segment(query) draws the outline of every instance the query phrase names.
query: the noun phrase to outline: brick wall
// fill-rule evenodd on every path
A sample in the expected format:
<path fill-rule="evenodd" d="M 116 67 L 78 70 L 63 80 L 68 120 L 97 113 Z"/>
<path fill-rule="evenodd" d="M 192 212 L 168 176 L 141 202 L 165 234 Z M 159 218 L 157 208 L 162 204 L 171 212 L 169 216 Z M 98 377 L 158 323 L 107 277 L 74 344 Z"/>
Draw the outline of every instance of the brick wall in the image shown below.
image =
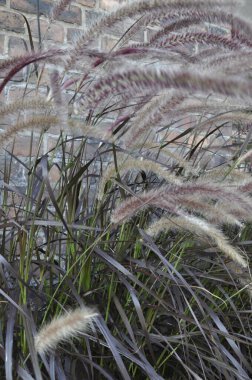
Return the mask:
<path fill-rule="evenodd" d="M 105 13 L 115 9 L 119 4 L 128 2 L 128 0 L 78 0 L 72 1 L 70 6 L 49 26 L 48 14 L 49 15 L 55 0 L 0 0 L 0 60 L 19 55 L 32 49 L 29 37 L 28 28 L 26 24 L 25 17 L 27 19 L 30 27 L 33 41 L 34 49 L 38 49 L 41 43 L 43 48 L 54 47 L 69 47 L 76 38 L 76 36 L 86 29 L 95 21 Z M 12 102 L 21 97 L 25 94 L 26 97 L 33 96 L 37 91 L 46 92 L 50 71 L 50 67 L 44 70 L 40 83 L 39 90 L 37 90 L 37 78 L 28 68 L 17 74 L 0 95 L 0 103 Z M 132 20 L 124 20 L 126 21 L 112 31 L 105 30 L 103 34 L 95 43 L 104 50 L 110 50 L 122 35 L 132 23 Z M 30 131 L 24 131 L 16 136 L 16 141 L 14 152 L 22 162 L 27 162 L 30 148 L 29 143 Z M 47 152 L 53 145 L 56 141 L 58 137 L 59 129 L 53 128 L 46 135 L 40 150 L 40 154 Z M 148 41 L 153 32 L 151 28 L 146 30 L 142 30 L 133 38 L 138 42 Z M 17 160 L 15 172 L 17 180 L 25 183 L 25 171 L 21 164 Z M 39 131 L 34 131 L 33 138 L 33 145 L 37 148 L 39 139 Z M 3 151 L 0 155 L 0 171 L 3 166 L 3 161 L 7 158 Z M 8 121 L 7 124 L 1 123 L 0 129 L 8 126 Z M 11 149 L 12 143 L 11 141 L 8 148 Z M 248 0 L 248 5 L 250 5 L 251 0 Z M 36 4 L 39 2 L 39 10 Z M 40 27 L 38 29 L 38 17 Z M 32 149 L 34 154 L 36 149 Z"/>
<path fill-rule="evenodd" d="M 71 3 L 49 27 L 49 16 L 52 6 L 57 2 L 53 0 L 12 0 L 0 0 L 0 60 L 19 55 L 32 50 L 26 19 L 28 21 L 31 31 L 34 49 L 38 49 L 41 44 L 42 48 L 57 47 L 66 47 L 70 46 L 77 36 L 105 13 L 110 11 L 122 3 L 127 3 L 127 0 L 76 0 Z M 0 95 L 0 104 L 9 103 L 21 98 L 23 96 L 28 97 L 32 97 L 37 91 L 46 93 L 48 80 L 49 80 L 50 68 L 45 69 L 39 85 L 39 89 L 37 89 L 37 78 L 33 72 L 28 68 L 17 74 Z M 25 170 L 20 162 L 26 163 L 29 159 L 30 145 L 30 131 L 23 131 L 17 135 L 14 149 L 14 153 L 20 161 L 14 162 L 14 181 L 21 185 L 25 184 L 26 179 Z M 110 50 L 128 25 L 124 25 L 122 30 L 118 29 L 113 31 L 113 34 L 105 33 L 96 41 L 97 45 L 105 50 Z M 60 131 L 56 128 L 52 128 L 45 136 L 43 143 L 40 148 L 40 154 L 47 152 L 54 144 L 57 140 Z M 32 153 L 35 154 L 38 146 L 40 131 L 35 130 L 33 134 L 33 146 Z M 0 157 L 0 171 L 2 171 L 7 155 L 1 148 Z M 8 119 L 0 122 L 0 131 L 8 127 Z M 136 37 L 139 42 L 144 39 L 144 32 Z M 12 140 L 7 146 L 7 149 L 12 149 Z M 9 118 L 10 125 L 13 119 Z M 39 1 L 39 9 L 37 4 Z"/>

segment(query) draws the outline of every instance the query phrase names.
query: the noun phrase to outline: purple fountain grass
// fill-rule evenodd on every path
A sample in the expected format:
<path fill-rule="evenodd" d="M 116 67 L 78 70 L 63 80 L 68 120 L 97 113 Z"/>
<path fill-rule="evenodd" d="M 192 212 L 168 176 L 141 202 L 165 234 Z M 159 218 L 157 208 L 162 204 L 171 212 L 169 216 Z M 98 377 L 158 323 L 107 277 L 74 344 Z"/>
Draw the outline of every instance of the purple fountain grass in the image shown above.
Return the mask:
<path fill-rule="evenodd" d="M 230 79 L 220 75 L 214 78 L 209 75 L 202 75 L 189 71 L 173 71 L 145 68 L 137 69 L 124 70 L 109 75 L 102 79 L 100 79 L 86 95 L 84 100 L 84 104 L 95 107 L 103 100 L 110 96 L 124 93 L 124 97 L 130 98 L 134 95 L 157 93 L 162 90 L 172 88 L 178 90 L 182 90 L 189 93 L 202 93 L 208 94 L 212 91 L 220 95 L 224 95 L 232 97 L 246 99 L 252 97 L 252 83 L 239 80 L 235 78 Z"/>
<path fill-rule="evenodd" d="M 10 114 L 16 114 L 14 113 L 18 111 L 35 110 L 46 110 L 48 111 L 53 108 L 53 106 L 50 101 L 48 101 L 43 98 L 38 96 L 36 99 L 28 99 L 16 100 L 16 101 L 3 106 L 0 109 L 0 116 L 3 117 Z"/>
<path fill-rule="evenodd" d="M 170 216 L 177 215 L 180 219 L 183 214 L 183 228 L 197 234 L 202 231 L 203 233 L 212 238 L 220 249 L 229 257 L 243 267 L 247 267 L 247 264 L 239 252 L 226 242 L 226 237 L 212 224 L 207 223 L 206 220 L 200 219 L 192 215 L 185 216 L 182 206 L 183 206 L 185 194 L 181 199 L 175 194 L 183 195 L 180 191 L 180 189 L 176 189 L 176 194 L 173 192 L 167 187 L 166 189 L 152 190 L 144 194 L 142 194 L 136 197 L 132 197 L 119 206 L 113 213 L 111 219 L 112 223 L 122 223 L 132 217 L 137 213 L 144 210 L 147 206 L 158 207 L 172 214 Z M 154 235 L 158 234 L 161 230 L 166 230 L 171 227 L 170 220 L 167 219 L 168 223 L 168 227 L 165 222 L 166 218 L 163 218 L 157 222 L 147 230 L 147 233 Z M 238 224 L 231 212 L 230 216 L 226 214 L 227 221 Z M 186 210 L 191 205 L 195 213 L 195 202 L 188 201 L 186 205 Z M 213 211 L 210 215 L 210 220 L 217 216 Z M 194 192 L 196 200 L 199 195 Z M 216 195 L 216 190 L 213 197 L 214 199 Z M 252 207 L 250 203 L 250 209 Z M 220 203 L 218 206 L 221 207 Z"/>
<path fill-rule="evenodd" d="M 154 46 L 159 47 L 165 47 L 167 48 L 179 46 L 183 46 L 186 44 L 190 44 L 195 43 L 213 45 L 231 50 L 238 50 L 248 48 L 248 46 L 242 41 L 231 40 L 230 38 L 217 35 L 205 32 L 191 33 L 193 32 L 186 32 L 183 34 L 175 34 L 169 37 L 167 37 L 157 41 L 155 41 Z"/>
<path fill-rule="evenodd" d="M 50 78 L 50 80 L 52 96 L 56 105 L 62 105 L 62 96 L 61 83 L 60 85 L 61 78 L 59 72 L 56 70 L 55 70 L 51 73 Z"/>
<path fill-rule="evenodd" d="M 233 207 L 231 212 L 227 209 L 225 209 L 225 205 L 221 202 L 217 202 L 214 207 L 210 204 L 209 204 L 204 201 L 199 201 L 196 197 L 192 195 L 193 196 L 182 197 L 184 196 L 178 197 L 179 203 L 187 210 L 194 210 L 192 211 L 201 215 L 209 222 L 218 225 L 227 224 L 242 227 L 240 220 L 245 217 L 247 221 L 250 213 L 245 210 L 241 210 L 239 207 L 235 208 Z M 236 211 L 239 211 L 239 216 L 237 217 Z"/>
<path fill-rule="evenodd" d="M 146 233 L 152 236 L 158 235 L 161 231 L 166 231 L 172 228 L 178 229 L 187 230 L 197 235 L 202 236 L 206 236 L 211 239 L 226 256 L 231 259 L 241 267 L 246 268 L 248 265 L 246 261 L 242 256 L 240 252 L 227 242 L 227 239 L 225 235 L 213 225 L 208 223 L 204 220 L 194 216 L 188 215 L 181 213 L 180 217 L 170 219 L 166 218 L 162 218 L 157 222 L 150 226 Z"/>
<path fill-rule="evenodd" d="M 184 95 L 179 95 L 179 94 L 171 96 L 169 93 L 164 93 L 159 96 L 148 103 L 139 111 L 131 121 L 131 125 L 128 132 L 124 137 L 123 142 L 126 148 L 133 148 L 136 143 L 138 143 L 139 138 L 143 135 L 145 135 L 149 128 L 153 128 L 153 126 L 160 125 L 161 121 L 165 116 L 165 112 L 169 112 L 169 110 L 173 110 L 181 104 L 186 99 Z"/>
<path fill-rule="evenodd" d="M 168 202 L 164 200 L 162 195 L 166 191 L 168 187 L 164 187 L 157 190 L 151 190 L 147 192 L 131 197 L 125 201 L 113 211 L 111 218 L 111 222 L 114 224 L 122 223 L 128 220 L 139 212 L 144 210 L 146 208 L 151 206 L 158 207 L 162 208 L 172 213 L 177 213 L 177 208 L 171 195 Z"/>
<path fill-rule="evenodd" d="M 45 353 L 56 348 L 58 344 L 62 341 L 69 341 L 69 339 L 78 336 L 81 332 L 85 332 L 87 330 L 88 326 L 99 314 L 93 309 L 87 307 L 83 307 L 69 312 L 64 315 L 53 320 L 47 325 L 43 327 L 35 337 L 35 347 L 37 352 L 41 354 Z"/>
<path fill-rule="evenodd" d="M 240 39 L 251 48 L 250 36 L 252 36 L 252 29 L 250 25 L 244 20 L 240 18 L 236 17 L 231 13 L 223 12 L 222 11 L 216 12 L 210 11 L 206 12 L 193 9 L 191 10 L 183 11 L 175 13 L 174 14 L 170 13 L 167 15 L 167 19 L 164 23 L 168 23 L 163 29 L 159 31 L 152 37 L 150 41 L 150 45 L 159 40 L 160 39 L 162 40 L 168 33 L 180 30 L 186 28 L 194 26 L 205 22 L 210 23 L 221 25 L 234 27 L 235 24 L 236 28 L 236 32 L 232 36 L 232 40 Z"/>
<path fill-rule="evenodd" d="M 41 116 L 36 116 L 32 117 L 27 120 L 20 122 L 17 123 L 8 127 L 5 132 L 1 133 L 0 136 L 0 147 L 3 147 L 9 139 L 15 135 L 19 132 L 26 129 L 30 129 L 39 128 L 42 130 L 46 130 L 50 128 L 50 127 L 58 124 L 60 120 L 57 116 L 49 115 L 45 115 Z"/>
<path fill-rule="evenodd" d="M 252 58 L 252 51 L 246 51 L 246 50 L 239 53 L 232 52 L 219 55 L 214 55 L 206 57 L 206 61 L 201 64 L 200 67 L 209 71 L 214 70 L 214 71 L 225 72 L 231 74 L 235 74 L 239 73 L 239 69 L 242 65 L 245 69 L 247 65 L 248 70 L 251 66 Z"/>
<path fill-rule="evenodd" d="M 174 214 L 178 214 L 180 209 L 186 206 L 186 209 L 192 212 L 200 212 L 199 208 L 200 204 L 195 207 L 196 203 L 194 202 L 209 202 L 209 206 L 211 206 L 213 201 L 218 202 L 220 209 L 222 205 L 226 206 L 231 203 L 236 204 L 243 214 L 244 217 L 252 212 L 252 201 L 246 194 L 238 193 L 233 184 L 223 182 L 219 183 L 206 182 L 202 180 L 191 182 L 185 182 L 179 185 L 174 185 L 164 186 L 156 190 L 151 190 L 143 194 L 137 194 L 137 197 L 132 197 L 128 199 L 115 209 L 111 219 L 113 223 L 122 223 L 147 206 L 162 208 L 167 211 L 171 212 L 172 208 Z M 209 213 L 211 219 L 214 214 L 214 206 L 213 209 L 213 214 Z M 237 219 L 235 214 L 232 220 Z M 235 206 L 232 211 L 236 211 Z M 225 218 L 229 217 L 225 212 L 223 213 L 227 215 Z"/>
<path fill-rule="evenodd" d="M 3 279 L 4 310 L 1 321 L 5 341 L 0 350 L 3 358 L 12 358 L 12 342 L 16 344 L 15 365 L 5 359 L 8 377 L 39 378 L 65 378 L 70 375 L 78 377 L 80 367 L 84 378 L 149 378 L 153 379 L 202 378 L 210 379 L 249 378 L 252 369 L 245 357 L 250 358 L 248 310 L 250 306 L 239 287 L 249 283 L 250 240 L 252 216 L 251 141 L 251 118 L 252 82 L 250 76 L 252 52 L 252 28 L 250 23 L 229 13 L 236 0 L 132 0 L 109 14 L 105 12 L 66 49 L 30 53 L 0 62 L 1 79 L 0 90 L 12 100 L 11 86 L 17 72 L 27 73 L 27 82 L 22 99 L 0 107 L 4 128 L 0 136 L 0 148 L 5 148 L 9 140 L 24 130 L 33 130 L 29 161 L 15 155 L 15 145 L 10 153 L 5 149 L 6 160 L 4 165 L 0 214 L 3 231 L 0 257 Z M 104 319 L 93 309 L 84 307 L 58 316 L 60 308 L 66 309 L 82 302 L 83 297 L 93 303 L 99 302 Z M 102 40 L 104 33 L 113 36 L 115 29 L 123 29 L 129 23 L 128 31 L 111 47 Z M 26 176 L 28 186 L 13 187 L 11 174 L 21 167 Z M 55 21 L 71 0 L 58 0 L 52 10 L 49 22 Z M 49 352 L 56 350 L 61 342 L 67 343 L 74 337 L 81 338 L 59 352 Z M 98 328 L 96 335 L 84 334 L 92 320 Z M 35 335 L 36 323 L 53 319 Z M 47 132 L 51 126 L 55 127 L 52 133 L 62 132 L 57 140 Z M 233 264 L 237 273 L 235 278 L 228 269 Z M 79 4 L 94 5 L 95 1 L 85 2 L 78 0 Z M 11 308 L 24 316 L 15 318 Z M 246 273 L 246 282 L 236 283 Z M 40 150 L 34 153 L 37 140 Z M 140 44 L 138 32 L 142 33 Z"/>
<path fill-rule="evenodd" d="M 164 12 L 165 15 L 167 11 L 175 8 L 177 10 L 182 9 L 186 9 L 195 8 L 195 4 L 197 7 L 197 9 L 210 9 L 213 7 L 233 5 L 233 1 L 210 0 L 207 2 L 203 1 L 191 0 L 187 1 L 177 0 L 172 0 L 168 2 L 165 0 L 149 0 L 145 1 L 139 1 L 131 3 L 128 5 L 123 6 L 114 12 L 102 18 L 96 23 L 85 33 L 78 39 L 75 45 L 69 55 L 68 61 L 66 65 L 66 69 L 72 67 L 78 58 L 81 54 L 83 50 L 83 46 L 89 43 L 93 39 L 99 35 L 105 27 L 109 28 L 109 27 L 113 26 L 118 22 L 123 19 L 134 16 L 144 14 L 147 12 L 155 11 L 161 8 Z"/>
<path fill-rule="evenodd" d="M 159 177 L 164 179 L 168 182 L 175 184 L 179 184 L 181 183 L 180 179 L 173 174 L 168 171 L 165 165 L 159 163 L 146 158 L 141 160 L 142 159 L 137 159 L 129 157 L 125 154 L 119 155 L 119 162 L 117 163 L 118 169 L 120 173 L 120 178 L 126 173 L 131 170 L 143 170 L 155 173 Z M 101 178 L 99 186 L 98 199 L 101 200 L 104 194 L 104 190 L 107 182 L 113 177 L 116 176 L 117 171 L 114 165 L 110 165 L 106 170 Z"/>
<path fill-rule="evenodd" d="M 59 49 L 52 49 L 47 51 L 41 52 L 35 52 L 29 53 L 23 56 L 14 58 L 10 60 L 9 59 L 3 62 L 1 67 L 0 68 L 1 69 L 5 69 L 9 67 L 9 65 L 14 66 L 7 73 L 4 78 L 2 82 L 0 84 L 0 93 L 2 92 L 5 86 L 14 76 L 16 74 L 25 67 L 33 63 L 36 63 L 42 61 L 47 61 L 51 62 L 51 63 L 57 59 L 56 57 L 62 56 L 64 53 L 64 51 Z M 59 64 L 59 60 L 58 59 L 57 64 Z"/>

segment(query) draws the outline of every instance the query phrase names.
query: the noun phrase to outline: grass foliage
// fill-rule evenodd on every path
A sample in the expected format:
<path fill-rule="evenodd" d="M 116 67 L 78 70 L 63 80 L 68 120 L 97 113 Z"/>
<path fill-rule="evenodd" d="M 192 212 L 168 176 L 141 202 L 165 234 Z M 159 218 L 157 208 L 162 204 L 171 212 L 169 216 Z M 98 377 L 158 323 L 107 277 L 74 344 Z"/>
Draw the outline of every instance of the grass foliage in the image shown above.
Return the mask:
<path fill-rule="evenodd" d="M 58 49 L 33 52 L 0 63 L 2 92 L 19 71 L 28 70 L 27 89 L 31 77 L 35 75 L 37 83 L 36 97 L 29 97 L 26 89 L 23 98 L 0 108 L 1 123 L 5 128 L 0 137 L 1 148 L 5 158 L 1 169 L 0 334 L 0 377 L 8 379 L 91 379 L 188 380 L 250 379 L 252 375 L 251 302 L 252 289 L 250 272 L 251 256 L 252 183 L 251 176 L 251 101 L 252 25 L 230 12 L 232 2 L 217 0 L 206 1 L 147 0 L 135 1 L 103 17 L 74 41 L 70 50 Z M 15 153 L 13 138 L 24 130 L 40 131 L 40 139 L 35 154 L 32 133 L 30 158 L 24 162 Z M 131 16 L 132 25 L 109 52 L 95 48 L 95 40 L 105 31 L 112 31 Z M 40 148 L 50 128 L 59 127 L 63 130 L 54 145 L 46 154 L 40 154 Z M 27 180 L 24 186 L 15 183 L 15 162 L 19 162 Z M 47 85 L 47 93 L 40 93 L 44 68 L 54 67 Z M 133 43 L 135 36 L 151 27 L 152 33 L 148 43 Z M 59 1 L 51 13 L 50 23 L 68 5 L 69 1 Z"/>

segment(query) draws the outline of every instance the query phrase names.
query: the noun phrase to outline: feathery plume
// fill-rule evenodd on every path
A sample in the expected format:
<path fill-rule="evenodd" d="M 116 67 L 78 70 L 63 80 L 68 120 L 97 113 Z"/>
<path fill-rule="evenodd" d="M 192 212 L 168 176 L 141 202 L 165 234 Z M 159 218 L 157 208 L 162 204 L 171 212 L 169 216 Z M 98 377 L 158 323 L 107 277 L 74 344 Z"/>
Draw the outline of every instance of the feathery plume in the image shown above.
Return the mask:
<path fill-rule="evenodd" d="M 233 215 L 234 211 L 233 209 L 228 212 L 221 203 L 222 202 L 217 202 L 214 206 L 203 201 L 199 201 L 197 196 L 192 195 L 187 197 L 178 197 L 178 200 L 181 206 L 187 210 L 201 215 L 208 221 L 215 224 L 222 224 L 235 225 L 241 227 L 242 225 L 238 219 L 238 218 Z M 244 212 L 242 214 L 244 217 Z"/>
<path fill-rule="evenodd" d="M 53 61 L 58 57 L 63 54 L 63 50 L 57 49 L 52 49 L 47 51 L 41 52 L 35 52 L 29 53 L 20 57 L 12 58 L 14 59 L 4 61 L 1 68 L 9 68 L 8 64 L 10 64 L 12 68 L 7 73 L 4 77 L 3 81 L 0 84 L 0 93 L 1 93 L 5 86 L 12 78 L 15 74 L 25 67 L 33 63 L 36 63 L 43 60 L 43 61 L 47 60 L 48 61 Z M 56 63 L 59 64 L 59 62 Z"/>
<path fill-rule="evenodd" d="M 123 202 L 116 208 L 112 214 L 111 219 L 112 224 L 121 224 L 128 220 L 141 211 L 148 207 L 153 206 L 158 208 L 162 208 L 171 213 L 176 214 L 177 210 L 177 206 L 175 204 L 174 198 L 171 194 L 168 200 L 164 200 L 162 196 L 165 191 L 167 191 L 167 185 L 156 190 L 151 190 L 138 195 L 136 195 L 127 199 Z"/>
<path fill-rule="evenodd" d="M 235 165 L 237 167 L 243 162 L 251 158 L 252 154 L 252 149 L 249 150 L 249 151 L 244 154 L 240 157 L 239 158 L 236 162 Z"/>
<path fill-rule="evenodd" d="M 231 13 L 224 12 L 219 10 L 218 12 L 207 11 L 203 11 L 195 9 L 184 10 L 183 9 L 179 11 L 170 12 L 165 19 L 164 23 L 167 24 L 163 29 L 158 32 L 152 37 L 150 41 L 150 45 L 162 38 L 169 33 L 185 28 L 199 24 L 207 22 L 208 23 L 221 24 L 225 26 L 229 26 L 236 27 L 235 37 L 234 35 L 232 39 L 235 41 L 235 39 L 240 39 L 242 43 L 250 47 L 251 47 L 252 28 L 247 22 L 240 18 L 236 17 Z"/>
<path fill-rule="evenodd" d="M 0 108 L 0 116 L 2 117 L 6 115 L 11 114 L 17 111 L 31 110 L 38 109 L 45 109 L 50 110 L 52 106 L 52 104 L 44 99 L 42 98 L 37 97 L 36 99 L 28 99 L 16 100 L 15 102 L 5 105 L 4 106 Z"/>
<path fill-rule="evenodd" d="M 213 126 L 216 127 L 220 121 L 222 125 L 224 123 L 222 122 L 239 123 L 247 125 L 252 122 L 252 114 L 247 112 L 248 111 L 242 112 L 239 111 L 241 110 L 237 110 L 237 112 L 233 111 L 226 112 L 222 114 L 211 117 L 207 120 L 199 123 L 195 126 L 194 130 L 200 129 L 202 130 Z"/>
<path fill-rule="evenodd" d="M 238 191 L 230 185 L 229 187 L 224 183 L 210 183 L 199 180 L 195 182 L 187 182 L 176 185 L 171 184 L 128 198 L 117 207 L 112 214 L 111 220 L 113 224 L 122 223 L 129 219 L 141 210 L 150 206 L 161 208 L 173 214 L 177 214 L 182 207 L 193 212 L 195 211 L 193 208 L 194 204 L 191 198 L 193 193 L 193 200 L 200 202 L 207 202 L 214 207 L 212 202 L 220 202 L 224 205 L 237 204 L 241 211 L 239 215 L 246 215 L 247 212 L 252 212 L 252 203 L 250 198 L 245 195 L 247 194 Z M 236 217 L 235 213 L 233 216 Z"/>
<path fill-rule="evenodd" d="M 216 23 L 216 22 L 224 24 L 230 24 L 233 19 L 233 15 L 222 12 L 202 12 L 195 10 L 191 10 L 173 14 L 169 14 L 167 22 L 170 22 L 164 28 L 156 33 L 151 39 L 149 44 L 151 45 L 164 37 L 170 33 L 184 28 L 188 28 L 189 26 L 196 25 L 200 23 L 209 22 Z"/>
<path fill-rule="evenodd" d="M 176 95 L 172 96 L 168 93 L 164 93 L 157 97 L 155 97 L 142 108 L 136 115 L 133 120 L 128 132 L 124 137 L 124 145 L 128 148 L 134 147 L 136 143 L 138 143 L 140 137 L 144 134 L 146 135 L 147 129 L 154 127 L 159 124 L 164 117 L 165 112 L 176 109 L 186 98 L 185 96 L 181 95 Z"/>
<path fill-rule="evenodd" d="M 232 246 L 227 242 L 227 238 L 222 232 L 212 225 L 211 225 L 204 220 L 194 216 L 188 215 L 182 215 L 178 217 L 170 219 L 163 217 L 148 228 L 147 233 L 151 236 L 157 236 L 161 232 L 170 230 L 171 228 L 180 229 L 184 229 L 189 231 L 197 235 L 206 236 L 211 239 L 224 254 L 235 262 L 242 267 L 245 268 L 248 266 L 247 263 L 240 253 Z"/>
<path fill-rule="evenodd" d="M 227 78 L 223 76 L 218 76 L 214 77 L 206 75 L 202 75 L 187 71 L 172 71 L 144 68 L 133 69 L 121 71 L 100 79 L 86 95 L 85 101 L 88 105 L 93 107 L 110 95 L 124 93 L 124 97 L 130 98 L 130 97 L 145 93 L 146 94 L 156 92 L 170 88 L 192 92 L 200 92 L 208 94 L 212 91 L 220 95 L 232 96 L 236 98 L 243 98 L 252 97 L 252 85 L 248 82 L 240 80 Z"/>
<path fill-rule="evenodd" d="M 163 9 L 165 14 L 167 14 L 167 10 L 177 9 L 175 10 L 184 9 L 188 9 L 192 8 L 197 7 L 197 9 L 211 9 L 211 7 L 226 6 L 235 3 L 232 1 L 210 0 L 206 1 L 198 0 L 189 0 L 185 1 L 181 0 L 170 0 L 168 3 L 167 0 L 141 0 L 143 1 L 132 2 L 128 5 L 123 6 L 110 14 L 103 17 L 97 22 L 92 25 L 93 26 L 79 38 L 76 43 L 69 55 L 69 59 L 65 67 L 69 69 L 76 61 L 81 54 L 83 50 L 83 46 L 85 45 L 98 35 L 104 30 L 104 27 L 110 27 L 115 25 L 116 23 L 125 18 L 145 14 L 154 10 Z"/>
<path fill-rule="evenodd" d="M 51 116 L 47 115 L 49 116 L 35 116 L 30 119 L 27 120 L 8 127 L 8 129 L 0 135 L 0 147 L 4 145 L 8 140 L 10 138 L 15 134 L 21 131 L 22 130 L 39 127 L 45 129 L 49 129 L 52 125 L 56 125 L 59 121 L 59 119 L 55 116 Z"/>
<path fill-rule="evenodd" d="M 50 350 L 55 349 L 60 342 L 69 340 L 71 338 L 78 336 L 80 332 L 84 332 L 88 327 L 89 323 L 91 323 L 93 319 L 99 315 L 93 308 L 83 307 L 67 313 L 53 320 L 47 325 L 43 327 L 35 337 L 35 347 L 37 352 L 41 354 L 49 351 Z"/>
<path fill-rule="evenodd" d="M 51 73 L 50 78 L 51 88 L 52 98 L 53 98 L 56 105 L 62 105 L 62 93 L 60 85 L 60 76 L 57 70 L 55 70 Z"/>
<path fill-rule="evenodd" d="M 237 70 L 241 65 L 245 67 L 245 65 L 249 67 L 251 67 L 252 61 L 252 51 L 248 50 L 242 50 L 242 54 L 237 54 L 237 52 L 233 52 L 227 53 L 221 55 L 217 54 L 218 55 L 214 54 L 208 57 L 208 59 L 202 64 L 198 64 L 203 68 L 208 70 L 217 70 L 220 72 L 225 72 L 229 70 L 230 73 L 237 73 Z"/>
<path fill-rule="evenodd" d="M 161 144 L 157 142 L 153 142 L 153 140 L 148 140 L 143 143 L 138 143 L 134 144 L 134 146 L 131 150 L 132 154 L 140 152 L 143 156 L 145 159 L 145 156 L 149 158 L 153 156 L 155 157 L 155 159 L 158 157 L 160 163 L 163 164 L 167 165 L 168 163 L 167 159 L 170 159 L 172 161 L 176 161 L 177 165 L 185 169 L 188 174 L 192 174 L 197 175 L 199 171 L 199 168 L 198 168 L 191 163 L 191 162 L 184 159 L 178 154 L 165 147 L 163 149 L 162 144 Z"/>
<path fill-rule="evenodd" d="M 131 170 L 143 170 L 154 173 L 158 176 L 165 179 L 165 180 L 174 184 L 179 184 L 181 183 L 180 179 L 173 174 L 168 172 L 165 166 L 156 162 L 146 159 L 141 160 L 124 157 L 124 160 L 121 158 L 118 164 L 118 169 L 120 172 L 120 176 L 123 176 L 127 172 Z M 116 169 L 114 164 L 110 164 L 102 176 L 100 181 L 98 195 L 98 199 L 101 200 L 103 196 L 106 183 L 116 174 Z"/>
<path fill-rule="evenodd" d="M 186 44 L 197 43 L 202 44 L 206 44 L 215 45 L 232 50 L 239 50 L 244 48 L 242 41 L 229 40 L 229 38 L 209 33 L 201 32 L 195 33 L 187 32 L 183 34 L 175 34 L 167 38 L 165 38 L 160 41 L 155 42 L 154 46 L 161 47 L 166 47 L 166 48 L 179 46 L 183 46 Z"/>
<path fill-rule="evenodd" d="M 227 104 L 219 101 L 208 103 L 203 102 L 205 101 L 199 100 L 200 101 L 194 100 L 194 101 L 178 107 L 173 110 L 169 110 L 169 114 L 168 114 L 170 118 L 178 117 L 182 118 L 182 116 L 188 116 L 188 114 L 201 116 L 202 115 L 220 115 L 225 113 L 236 112 L 241 112 L 243 116 L 249 111 L 249 107 L 243 104 L 244 105 L 235 104 L 237 105 Z"/>

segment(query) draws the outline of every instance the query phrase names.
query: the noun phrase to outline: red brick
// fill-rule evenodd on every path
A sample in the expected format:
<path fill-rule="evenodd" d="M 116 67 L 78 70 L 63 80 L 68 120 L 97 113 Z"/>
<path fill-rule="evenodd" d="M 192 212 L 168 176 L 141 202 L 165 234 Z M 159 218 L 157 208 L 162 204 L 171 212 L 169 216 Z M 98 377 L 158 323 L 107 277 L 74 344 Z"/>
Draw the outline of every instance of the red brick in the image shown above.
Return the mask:
<path fill-rule="evenodd" d="M 84 6 L 91 7 L 95 7 L 96 3 L 96 0 L 76 0 L 77 3 Z"/>
<path fill-rule="evenodd" d="M 1 29 L 4 29 L 9 31 L 13 31 L 19 33 L 24 33 L 25 30 L 24 25 L 24 20 L 22 16 L 22 15 L 16 13 L 4 11 L 5 10 L 1 10 L 0 13 L 0 21 Z"/>
<path fill-rule="evenodd" d="M 4 52 L 4 42 L 5 38 L 4 35 L 0 35 L 0 54 L 3 54 Z"/>
<path fill-rule="evenodd" d="M 40 26 L 41 34 L 45 39 L 46 40 L 51 40 L 57 42 L 64 42 L 64 27 L 56 23 L 50 25 L 50 28 L 48 29 L 49 22 L 46 20 L 40 20 Z M 30 21 L 30 25 L 32 34 L 33 37 L 37 38 L 39 37 L 38 30 L 38 24 L 37 19 L 34 19 Z"/>
<path fill-rule="evenodd" d="M 58 20 L 68 23 L 76 24 L 81 25 L 82 23 L 81 9 L 77 6 L 70 6 L 58 16 Z"/>
<path fill-rule="evenodd" d="M 126 0 L 100 0 L 100 8 L 101 8 L 105 10 L 111 11 L 118 7 L 119 6 L 123 4 L 126 4 Z"/>

